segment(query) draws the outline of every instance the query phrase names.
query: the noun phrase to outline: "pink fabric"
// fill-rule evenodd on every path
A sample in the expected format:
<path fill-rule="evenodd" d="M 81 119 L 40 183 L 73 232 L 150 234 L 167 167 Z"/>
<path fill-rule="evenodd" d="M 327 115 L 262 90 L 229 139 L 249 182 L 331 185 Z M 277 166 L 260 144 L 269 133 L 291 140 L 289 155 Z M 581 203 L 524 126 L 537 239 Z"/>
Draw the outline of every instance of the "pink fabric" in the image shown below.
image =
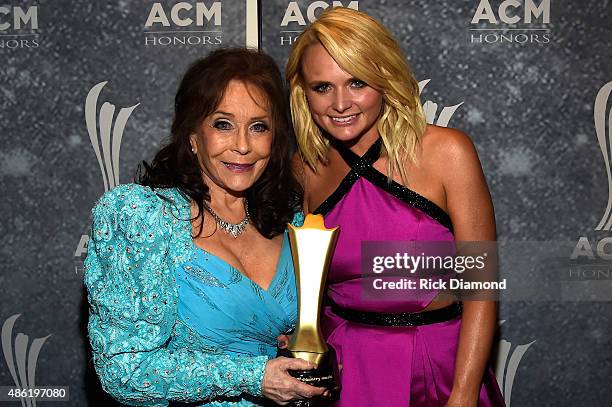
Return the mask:
<path fill-rule="evenodd" d="M 346 321 L 337 316 L 327 306 L 322 317 L 323 330 L 329 344 L 336 350 L 339 364 L 343 366 L 341 377 L 342 389 L 338 406 L 345 407 L 402 406 L 443 407 L 449 397 L 453 380 L 455 359 L 461 322 L 460 318 L 440 323 L 415 327 L 372 327 Z M 449 241 L 455 239 L 450 231 L 423 212 L 402 201 L 363 178 L 359 178 L 347 193 L 325 217 L 326 227 L 340 226 L 341 230 L 328 277 L 328 296 L 338 305 L 351 309 L 382 312 L 415 312 L 426 308 L 432 297 L 420 301 L 413 299 L 402 302 L 375 302 L 362 300 L 361 268 L 360 259 L 362 241 Z M 492 371 L 489 367 L 485 373 L 480 393 L 479 407 L 496 407 L 505 405 Z"/>

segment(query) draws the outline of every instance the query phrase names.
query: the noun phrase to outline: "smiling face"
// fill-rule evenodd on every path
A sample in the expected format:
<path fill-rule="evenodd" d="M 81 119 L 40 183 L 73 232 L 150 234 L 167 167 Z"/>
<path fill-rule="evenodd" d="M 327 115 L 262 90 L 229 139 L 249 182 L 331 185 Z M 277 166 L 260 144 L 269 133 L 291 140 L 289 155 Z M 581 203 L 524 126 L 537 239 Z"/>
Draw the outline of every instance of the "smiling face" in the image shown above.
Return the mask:
<path fill-rule="evenodd" d="M 303 85 L 313 119 L 320 128 L 334 138 L 349 144 L 371 144 L 378 136 L 376 124 L 380 115 L 382 104 L 382 93 L 371 87 L 362 81 L 343 70 L 319 42 L 308 47 L 304 53 L 302 64 Z"/>
<path fill-rule="evenodd" d="M 196 133 L 189 138 L 192 148 L 197 154 L 204 178 L 212 193 L 219 188 L 233 195 L 240 196 L 255 183 L 264 171 L 270 157 L 273 138 L 271 126 L 271 116 L 265 94 L 255 87 L 233 79 L 228 84 L 223 98 L 215 110 L 203 120 Z"/>

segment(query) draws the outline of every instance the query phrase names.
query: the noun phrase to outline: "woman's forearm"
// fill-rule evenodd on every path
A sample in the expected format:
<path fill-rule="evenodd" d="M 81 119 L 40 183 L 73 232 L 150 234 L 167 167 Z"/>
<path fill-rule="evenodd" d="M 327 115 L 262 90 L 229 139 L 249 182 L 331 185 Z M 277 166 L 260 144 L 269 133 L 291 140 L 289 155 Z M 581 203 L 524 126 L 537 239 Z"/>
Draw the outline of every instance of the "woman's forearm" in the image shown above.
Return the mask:
<path fill-rule="evenodd" d="M 495 329 L 496 317 L 496 303 L 492 301 L 464 301 L 463 306 L 463 314 L 456 360 L 452 393 L 466 398 L 466 400 L 477 399 L 481 384 L 483 374 L 489 358 Z"/>

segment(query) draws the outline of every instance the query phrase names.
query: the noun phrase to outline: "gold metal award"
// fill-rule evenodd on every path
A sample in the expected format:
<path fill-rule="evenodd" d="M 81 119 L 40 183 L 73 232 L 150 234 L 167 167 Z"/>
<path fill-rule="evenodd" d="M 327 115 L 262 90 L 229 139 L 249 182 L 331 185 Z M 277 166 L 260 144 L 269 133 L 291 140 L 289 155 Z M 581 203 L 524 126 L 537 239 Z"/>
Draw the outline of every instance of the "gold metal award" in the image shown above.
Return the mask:
<path fill-rule="evenodd" d="M 319 398 L 296 400 L 292 401 L 290 405 L 294 407 L 313 407 L 321 405 L 326 405 L 329 400 L 337 399 L 340 390 L 339 381 L 338 365 L 333 347 L 328 347 L 321 332 L 320 323 L 320 317 L 327 273 L 339 232 L 338 228 L 327 229 L 324 224 L 323 216 L 308 214 L 302 227 L 295 227 L 289 224 L 289 236 L 295 272 L 298 298 L 298 319 L 296 328 L 287 347 L 278 351 L 278 356 L 303 359 L 312 363 L 315 367 L 310 370 L 289 370 L 292 376 L 303 382 L 313 386 L 326 388 L 331 392 L 328 401 L 323 401 Z"/>
<path fill-rule="evenodd" d="M 324 224 L 323 215 L 308 214 L 302 227 L 289 226 L 289 235 L 295 271 L 298 296 L 298 324 L 287 348 L 294 357 L 304 359 L 318 366 L 328 355 L 329 350 L 322 335 L 320 327 L 320 317 L 325 284 L 327 273 L 339 231 L 337 227 L 328 230 Z"/>

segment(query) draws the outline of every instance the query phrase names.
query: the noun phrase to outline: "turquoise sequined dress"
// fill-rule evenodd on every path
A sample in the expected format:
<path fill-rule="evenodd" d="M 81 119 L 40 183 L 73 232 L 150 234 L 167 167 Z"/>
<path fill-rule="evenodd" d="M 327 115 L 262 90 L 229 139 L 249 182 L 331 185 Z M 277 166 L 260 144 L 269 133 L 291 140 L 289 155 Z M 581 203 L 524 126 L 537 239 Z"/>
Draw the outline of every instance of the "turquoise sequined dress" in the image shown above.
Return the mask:
<path fill-rule="evenodd" d="M 192 240 L 189 201 L 175 189 L 161 189 L 155 190 L 135 184 L 120 185 L 103 195 L 93 210 L 93 222 L 85 267 L 85 279 L 90 307 L 90 315 L 88 328 L 95 368 L 106 391 L 124 404 L 150 406 L 167 406 L 169 401 L 192 402 L 209 406 L 248 406 L 264 404 L 261 394 L 261 383 L 266 362 L 276 354 L 276 337 L 294 326 L 297 313 L 295 279 L 288 240 L 285 234 L 275 276 L 268 290 L 264 290 L 221 259 L 197 247 Z M 294 224 L 301 224 L 303 218 L 300 213 L 294 220 Z"/>

